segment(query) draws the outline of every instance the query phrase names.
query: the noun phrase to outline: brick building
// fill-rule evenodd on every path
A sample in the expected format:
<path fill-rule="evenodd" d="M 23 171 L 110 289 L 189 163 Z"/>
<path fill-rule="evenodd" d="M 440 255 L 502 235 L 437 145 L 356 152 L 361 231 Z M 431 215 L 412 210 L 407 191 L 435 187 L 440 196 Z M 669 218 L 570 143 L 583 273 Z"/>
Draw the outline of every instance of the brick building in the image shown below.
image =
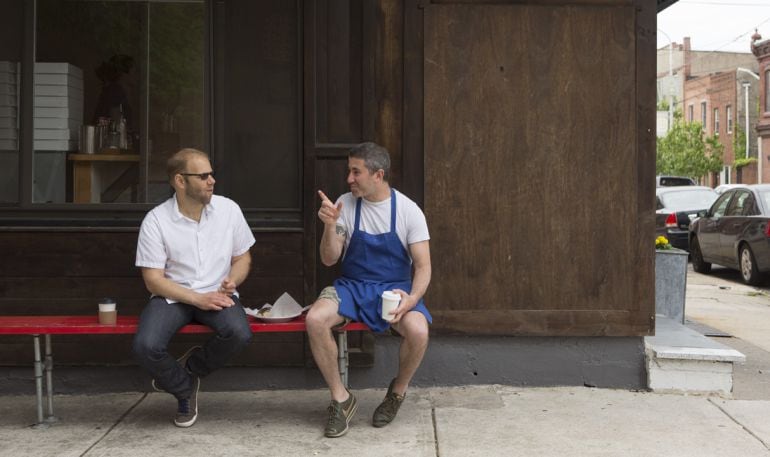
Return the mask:
<path fill-rule="evenodd" d="M 752 52 L 756 56 L 758 63 L 760 79 L 759 84 L 759 108 L 760 114 L 756 128 L 759 138 L 758 143 L 759 155 L 762 159 L 760 169 L 763 177 L 762 182 L 770 182 L 770 166 L 767 166 L 767 161 L 770 160 L 770 40 L 760 41 L 763 38 L 756 32 L 752 37 Z"/>
<path fill-rule="evenodd" d="M 752 164 L 744 167 L 739 171 L 734 168 L 736 141 L 741 143 L 737 150 L 745 151 L 743 140 L 737 139 L 740 131 L 746 132 L 746 90 L 748 90 L 749 109 L 748 113 L 749 157 L 757 157 L 756 142 L 756 133 L 753 128 L 757 119 L 757 111 L 751 109 L 757 96 L 758 84 L 754 77 L 744 70 L 733 69 L 730 71 L 718 72 L 696 77 L 687 78 L 684 83 L 683 112 L 685 120 L 689 122 L 700 122 L 703 126 L 707 136 L 716 135 L 724 147 L 723 157 L 724 171 L 717 177 L 711 177 L 708 184 L 715 185 L 734 182 L 757 183 L 757 164 Z M 757 70 L 753 67 L 752 73 Z"/>

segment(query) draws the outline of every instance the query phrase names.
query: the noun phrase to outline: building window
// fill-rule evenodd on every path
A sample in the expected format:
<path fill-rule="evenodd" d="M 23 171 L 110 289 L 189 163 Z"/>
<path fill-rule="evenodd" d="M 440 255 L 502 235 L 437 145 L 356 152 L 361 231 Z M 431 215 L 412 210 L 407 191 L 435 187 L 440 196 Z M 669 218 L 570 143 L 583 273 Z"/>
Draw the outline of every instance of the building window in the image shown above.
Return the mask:
<path fill-rule="evenodd" d="M 24 40 L 24 0 L 12 0 L 2 4 L 3 14 L 0 18 L 0 205 L 11 205 L 19 203 L 19 175 L 18 171 L 20 160 L 20 114 L 24 105 L 20 99 L 19 87 L 22 75 L 20 63 L 22 59 L 22 44 Z"/>
<path fill-rule="evenodd" d="M 688 104 L 688 120 L 690 123 L 694 121 L 694 107 L 691 103 L 689 106 Z"/>
<path fill-rule="evenodd" d="M 705 101 L 701 102 L 701 125 L 704 130 L 705 130 L 707 121 L 707 110 L 706 112 L 707 107 L 707 103 Z"/>
<path fill-rule="evenodd" d="M 718 108 L 714 108 L 713 113 L 713 126 L 714 130 L 713 133 L 715 136 L 719 136 L 719 129 L 720 125 L 719 118 L 719 110 Z"/>
<path fill-rule="evenodd" d="M 38 0 L 36 20 L 34 136 L 32 203 L 158 203 L 171 195 L 164 165 L 170 154 L 184 146 L 204 149 L 204 108 L 205 6 L 203 2 L 167 3 L 128 1 L 99 2 L 58 0 Z M 184 33 L 178 28 L 184 23 Z"/>
<path fill-rule="evenodd" d="M 726 107 L 727 127 L 727 133 L 730 134 L 733 132 L 733 124 L 732 109 L 731 105 L 727 105 Z"/>
<path fill-rule="evenodd" d="M 209 152 L 217 178 L 217 193 L 238 200 L 252 225 L 293 229 L 302 225 L 302 73 L 301 2 L 234 0 L 223 1 L 201 0 L 3 0 L 0 21 L 0 224 L 24 226 L 105 226 L 126 227 L 138 225 L 147 210 L 172 195 L 164 167 L 169 156 L 183 147 L 193 147 Z M 87 141 L 78 142 L 82 130 Z"/>

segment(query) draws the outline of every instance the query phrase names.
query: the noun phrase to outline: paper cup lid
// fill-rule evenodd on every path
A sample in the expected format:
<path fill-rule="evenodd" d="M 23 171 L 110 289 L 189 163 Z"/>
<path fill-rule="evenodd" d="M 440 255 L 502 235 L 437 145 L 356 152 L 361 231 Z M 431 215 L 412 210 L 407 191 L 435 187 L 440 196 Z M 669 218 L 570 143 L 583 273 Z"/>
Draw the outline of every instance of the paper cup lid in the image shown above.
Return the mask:
<path fill-rule="evenodd" d="M 389 299 L 393 300 L 393 299 L 397 300 L 400 299 L 400 295 L 394 292 L 385 290 L 382 294 L 382 298 L 385 299 Z"/>
<path fill-rule="evenodd" d="M 116 304 L 115 300 L 111 298 L 104 298 L 98 303 L 103 304 Z"/>

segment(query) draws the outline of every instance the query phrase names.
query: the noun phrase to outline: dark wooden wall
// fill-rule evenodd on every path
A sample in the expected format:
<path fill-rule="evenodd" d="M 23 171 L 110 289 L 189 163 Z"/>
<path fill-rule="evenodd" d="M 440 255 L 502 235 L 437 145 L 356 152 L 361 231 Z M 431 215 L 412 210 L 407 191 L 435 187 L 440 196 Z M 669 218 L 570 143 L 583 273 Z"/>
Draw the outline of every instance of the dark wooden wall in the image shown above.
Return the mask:
<path fill-rule="evenodd" d="M 428 298 L 439 329 L 451 332 L 526 335 L 643 335 L 654 331 L 654 297 L 652 231 L 654 161 L 653 126 L 647 99 L 652 78 L 650 32 L 654 32 L 654 3 L 620 1 L 548 3 L 547 7 L 528 2 L 454 4 L 448 1 L 426 6 L 424 11 L 425 207 L 430 225 L 434 278 Z"/>
<path fill-rule="evenodd" d="M 130 230 L 117 232 L 79 231 L 56 232 L 46 231 L 0 231 L 0 287 L 0 315 L 96 314 L 98 301 L 105 296 L 117 299 L 119 314 L 139 314 L 149 297 L 138 269 L 134 267 L 137 231 Z M 255 244 L 251 250 L 253 260 L 250 275 L 239 289 L 245 307 L 258 307 L 267 302 L 274 302 L 285 290 L 301 302 L 303 290 L 303 238 L 301 233 L 257 233 Z M 132 363 L 129 336 L 56 336 L 56 358 L 58 363 Z M 303 334 L 275 335 L 258 335 L 251 347 L 238 357 L 235 363 L 283 365 L 303 364 L 310 354 L 305 352 Z M 0 363 L 28 363 L 31 352 L 28 337 L 0 336 Z M 178 335 L 170 348 L 173 353 L 180 353 L 194 341 L 203 341 L 207 337 L 198 335 Z"/>
<path fill-rule="evenodd" d="M 393 156 L 393 185 L 424 205 L 432 237 L 433 278 L 426 300 L 435 318 L 432 333 L 531 335 L 644 335 L 654 329 L 653 234 L 655 5 L 651 0 L 496 1 L 358 0 L 320 0 L 301 3 L 302 25 L 302 229 L 256 229 L 252 272 L 242 288 L 245 306 L 258 306 L 286 291 L 303 303 L 311 303 L 321 288 L 331 283 L 338 270 L 321 266 L 317 256 L 319 233 L 317 188 L 335 198 L 346 190 L 346 151 L 357 142 L 372 140 L 387 146 Z M 122 313 L 139 313 L 148 296 L 134 263 L 137 230 L 13 230 L 6 228 L 0 234 L 0 314 L 92 314 L 100 297 L 116 296 Z M 130 363 L 128 337 L 60 337 L 57 360 L 63 363 Z M 309 363 L 308 349 L 301 335 L 263 335 L 235 362 L 286 365 Z M 28 341 L 15 337 L 0 338 L 0 362 L 28 359 Z M 180 336 L 171 351 L 179 351 L 195 336 Z M 361 338 L 352 344 L 367 346 Z"/>

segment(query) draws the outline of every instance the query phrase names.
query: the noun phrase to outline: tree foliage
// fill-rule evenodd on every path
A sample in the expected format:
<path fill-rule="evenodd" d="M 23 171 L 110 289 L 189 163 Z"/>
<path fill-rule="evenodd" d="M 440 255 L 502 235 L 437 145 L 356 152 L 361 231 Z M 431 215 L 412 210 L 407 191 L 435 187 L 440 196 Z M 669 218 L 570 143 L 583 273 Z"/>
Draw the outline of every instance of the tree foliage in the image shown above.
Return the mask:
<path fill-rule="evenodd" d="M 676 111 L 674 115 L 674 124 L 665 136 L 657 139 L 656 174 L 667 174 L 699 178 L 708 174 L 721 171 L 723 167 L 723 157 L 724 147 L 715 136 L 706 136 L 700 123 L 695 122 L 689 123 L 685 122 L 681 111 Z"/>
<path fill-rule="evenodd" d="M 738 163 L 746 161 L 750 157 L 746 157 L 746 131 L 742 129 L 740 125 L 736 124 L 735 127 L 735 135 L 733 135 L 733 149 L 735 158 L 735 162 L 734 166 L 738 166 Z M 744 163 L 745 166 L 749 164 Z"/>

